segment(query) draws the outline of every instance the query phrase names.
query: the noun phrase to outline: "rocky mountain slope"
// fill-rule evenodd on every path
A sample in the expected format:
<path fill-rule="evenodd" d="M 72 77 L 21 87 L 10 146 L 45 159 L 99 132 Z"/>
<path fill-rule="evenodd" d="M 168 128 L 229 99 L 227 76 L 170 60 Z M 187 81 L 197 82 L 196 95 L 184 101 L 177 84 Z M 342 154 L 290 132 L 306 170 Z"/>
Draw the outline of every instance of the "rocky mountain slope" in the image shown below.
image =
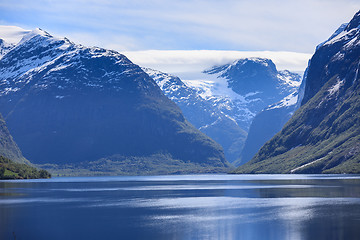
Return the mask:
<path fill-rule="evenodd" d="M 274 63 L 270 59 L 258 58 L 247 58 L 243 59 L 240 59 L 230 64 L 220 66 L 216 66 L 203 72 L 214 75 L 218 78 L 226 79 L 228 87 L 232 89 L 236 93 L 244 97 L 247 101 L 247 108 L 255 115 L 270 105 L 275 103 L 297 90 L 301 82 L 301 78 L 298 74 L 287 71 L 278 71 Z"/>
<path fill-rule="evenodd" d="M 319 45 L 309 64 L 305 80 L 305 89 L 300 108 L 294 114 L 290 120 L 278 134 L 264 145 L 251 161 L 237 169 L 236 173 L 360 173 L 360 81 L 359 77 L 360 63 L 360 12 L 358 12 L 350 22 L 338 30 L 326 41 Z"/>
<path fill-rule="evenodd" d="M 0 156 L 10 159 L 15 162 L 20 163 L 24 163 L 29 164 L 29 160 L 25 159 L 16 143 L 15 142 L 10 134 L 5 122 L 5 121 L 1 115 L 0 113 Z"/>
<path fill-rule="evenodd" d="M 102 159 L 112 162 L 117 162 L 121 159 L 139 158 L 144 159 L 149 158 L 149 163 L 153 160 L 152 156 L 159 154 L 166 157 L 170 165 L 177 165 L 179 161 L 185 164 L 189 162 L 198 166 L 197 172 L 214 168 L 223 170 L 228 168 L 221 146 L 199 131 L 186 120 L 177 106 L 164 95 L 154 81 L 139 67 L 118 52 L 94 47 L 90 48 L 75 44 L 65 38 L 55 38 L 45 31 L 38 29 L 25 35 L 20 42 L 7 51 L 0 60 L 0 109 L 8 124 L 10 130 L 26 157 L 36 163 L 45 163 L 68 164 L 93 162 Z M 143 162 L 142 168 L 146 168 L 147 161 Z M 156 169 L 156 164 L 148 164 Z M 107 167 L 102 163 L 102 170 Z"/>
<path fill-rule="evenodd" d="M 28 160 L 24 158 L 19 148 L 13 139 L 8 130 L 4 119 L 0 113 L 0 179 L 18 179 L 41 178 L 50 178 L 51 176 L 47 171 L 43 170 L 36 169 Z"/>
<path fill-rule="evenodd" d="M 223 111 L 224 105 L 228 105 L 227 112 L 228 114 L 232 104 L 230 100 L 219 96 L 218 97 L 214 96 L 209 98 L 202 97 L 197 90 L 188 86 L 178 77 L 158 71 L 146 68 L 143 69 L 149 76 L 153 78 L 165 95 L 177 104 L 181 109 L 185 117 L 197 128 L 209 136 L 217 142 L 223 147 L 226 159 L 230 162 L 234 161 L 238 158 L 241 151 L 247 135 L 246 131 L 243 130 L 233 118 L 232 116 L 236 115 L 236 108 L 232 108 L 234 113 L 230 116 Z"/>
<path fill-rule="evenodd" d="M 182 80 L 175 76 L 150 69 L 144 69 L 157 83 L 164 93 L 180 107 L 187 119 L 199 129 L 222 145 L 227 159 L 232 163 L 237 164 L 240 155 L 243 149 L 248 129 L 254 117 L 260 109 L 273 103 L 291 91 L 296 91 L 300 83 L 300 75 L 286 71 L 277 71 L 275 64 L 270 59 L 256 58 L 246 58 L 237 60 L 230 64 L 212 67 L 211 69 L 205 71 L 199 80 Z M 262 142 L 257 140 L 257 145 L 262 144 L 274 135 L 272 135 Z M 271 132 L 276 133 L 282 125 Z M 248 89 L 243 89 L 241 85 L 248 86 Z M 249 150 L 252 146 L 248 144 Z M 261 140 L 265 138 L 260 136 Z"/>
<path fill-rule="evenodd" d="M 239 159 L 235 162 L 235 166 L 240 166 L 251 160 L 254 156 L 264 144 L 279 132 L 285 124 L 291 117 L 294 112 L 297 108 L 298 91 L 296 91 L 277 103 L 273 104 L 266 108 L 255 116 L 252 122 L 250 127 L 249 132 Z"/>

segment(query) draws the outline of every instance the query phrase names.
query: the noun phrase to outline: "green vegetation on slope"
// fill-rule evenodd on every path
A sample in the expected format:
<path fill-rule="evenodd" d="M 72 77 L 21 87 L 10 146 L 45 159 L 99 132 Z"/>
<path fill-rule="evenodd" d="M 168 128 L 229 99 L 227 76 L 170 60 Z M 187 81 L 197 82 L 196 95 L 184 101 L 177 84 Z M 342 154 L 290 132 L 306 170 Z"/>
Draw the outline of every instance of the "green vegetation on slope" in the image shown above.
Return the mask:
<path fill-rule="evenodd" d="M 0 156 L 0 179 L 32 179 L 45 178 L 49 178 L 51 177 L 50 173 L 45 170 L 39 170 L 35 168 L 25 164 L 20 163 L 16 163 L 7 158 Z"/>
<path fill-rule="evenodd" d="M 211 163 L 209 164 L 203 163 L 185 162 L 181 160 L 175 159 L 169 154 L 156 154 L 149 156 L 140 157 L 130 156 L 125 157 L 119 154 L 100 159 L 96 161 L 61 165 L 53 164 L 47 164 L 37 165 L 40 167 L 48 170 L 53 176 L 97 176 L 106 175 L 110 176 L 123 175 L 156 175 L 179 174 L 192 174 L 215 173 L 228 173 L 232 168 L 228 165 L 219 164 L 215 165 Z"/>
<path fill-rule="evenodd" d="M 19 148 L 13 139 L 9 132 L 4 119 L 3 118 L 1 114 L 0 115 L 0 155 L 8 158 L 18 163 L 22 163 L 31 164 L 28 160 L 24 158 Z"/>
<path fill-rule="evenodd" d="M 262 148 L 250 162 L 242 166 L 235 171 L 237 173 L 360 173 L 360 93 L 358 85 L 354 85 L 342 96 L 333 97 L 329 95 L 329 89 L 337 82 L 339 77 L 335 76 L 327 82 L 321 90 L 295 113 L 293 117 L 285 126 L 282 131 L 262 147 Z"/>
<path fill-rule="evenodd" d="M 235 173 L 360 173 L 360 53 L 360 10 L 345 28 L 335 33 L 329 40 L 319 45 L 308 66 L 305 82 L 305 92 L 300 107 L 280 132 L 264 145 L 251 161 L 237 169 Z"/>

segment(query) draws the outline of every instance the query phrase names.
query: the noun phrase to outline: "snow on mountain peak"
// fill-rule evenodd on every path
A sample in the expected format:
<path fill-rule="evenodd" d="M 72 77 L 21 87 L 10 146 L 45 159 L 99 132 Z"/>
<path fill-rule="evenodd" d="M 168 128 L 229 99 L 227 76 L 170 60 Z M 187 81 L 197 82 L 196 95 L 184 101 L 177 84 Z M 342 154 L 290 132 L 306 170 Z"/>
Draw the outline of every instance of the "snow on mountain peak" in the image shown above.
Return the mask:
<path fill-rule="evenodd" d="M 249 58 L 239 59 L 234 61 L 231 65 L 233 66 L 239 64 L 243 65 L 249 62 L 252 62 L 260 64 L 266 67 L 268 67 L 270 62 L 272 63 L 272 60 L 264 58 L 256 57 L 247 57 Z"/>
<path fill-rule="evenodd" d="M 46 44 L 57 42 L 62 42 L 64 46 L 61 47 L 64 49 L 70 46 L 71 45 L 75 45 L 65 37 L 61 38 L 52 36 L 52 35 L 45 31 L 39 28 L 35 28 L 37 29 L 31 31 L 24 35 L 17 45 L 20 45 L 27 42 L 32 39 L 36 38 L 40 38 L 42 42 L 42 44 Z M 47 43 L 44 42 L 44 40 L 47 42 Z"/>
<path fill-rule="evenodd" d="M 48 33 L 39 28 L 35 28 L 37 29 L 31 31 L 23 36 L 20 42 L 18 43 L 20 44 L 27 41 L 32 38 L 36 36 L 41 36 L 49 38 L 52 38 L 52 36 Z"/>
<path fill-rule="evenodd" d="M 137 74 L 143 74 L 139 67 L 133 64 L 123 55 L 115 51 L 95 47 L 89 48 L 72 42 L 65 38 L 54 37 L 47 32 L 39 28 L 25 34 L 20 42 L 11 45 L 11 48 L 4 48 L 0 40 L 0 57 L 2 61 L 0 68 L 0 85 L 5 90 L 0 92 L 0 95 L 5 95 L 33 82 L 34 87 L 39 90 L 51 88 L 66 89 L 96 88 L 100 89 L 107 88 L 111 89 L 115 91 L 120 91 L 122 82 L 119 79 L 126 75 Z M 138 86 L 144 86 L 141 82 L 143 78 L 139 78 Z M 127 68 L 127 71 L 118 71 L 123 68 Z M 78 74 L 76 78 L 72 77 L 74 73 Z M 91 66 L 96 64 L 96 67 Z"/>
<path fill-rule="evenodd" d="M 353 40 L 348 43 L 349 47 L 350 47 L 355 44 L 360 44 L 359 40 L 353 38 L 354 35 L 359 33 L 360 31 L 360 11 L 358 12 L 357 12 L 353 18 L 349 23 L 345 23 L 340 26 L 331 36 L 331 37 L 324 42 L 318 45 L 316 49 L 318 49 L 322 46 L 325 45 L 329 45 L 342 41 L 347 41 L 351 39 Z"/>

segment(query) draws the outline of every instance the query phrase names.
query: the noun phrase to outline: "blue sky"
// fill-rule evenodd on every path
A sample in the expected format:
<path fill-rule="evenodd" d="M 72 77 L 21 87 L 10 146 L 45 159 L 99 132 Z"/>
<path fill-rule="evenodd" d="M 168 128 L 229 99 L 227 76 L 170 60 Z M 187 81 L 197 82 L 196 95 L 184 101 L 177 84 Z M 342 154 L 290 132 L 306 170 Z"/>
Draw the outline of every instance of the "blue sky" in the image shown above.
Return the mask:
<path fill-rule="evenodd" d="M 0 25 L 15 25 L 27 29 L 32 29 L 39 27 L 53 34 L 60 36 L 65 36 L 74 41 L 90 46 L 94 45 L 123 51 L 146 50 L 150 49 L 171 50 L 187 50 L 204 49 L 213 50 L 268 51 L 287 51 L 307 53 L 312 53 L 316 45 L 329 37 L 340 24 L 350 20 L 355 13 L 360 9 L 360 0 L 305 0 L 299 1 L 289 0 L 285 1 L 275 0 L 270 1 L 262 0 L 205 0 L 179 0 L 175 1 L 157 0 L 65 0 L 0 0 Z"/>

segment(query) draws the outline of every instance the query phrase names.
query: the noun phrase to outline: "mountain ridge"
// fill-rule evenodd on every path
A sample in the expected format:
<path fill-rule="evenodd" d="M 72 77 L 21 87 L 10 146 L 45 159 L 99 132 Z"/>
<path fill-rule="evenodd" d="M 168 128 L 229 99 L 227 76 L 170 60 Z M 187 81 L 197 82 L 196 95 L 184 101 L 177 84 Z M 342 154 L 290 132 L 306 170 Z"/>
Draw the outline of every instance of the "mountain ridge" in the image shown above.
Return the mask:
<path fill-rule="evenodd" d="M 143 157 L 155 154 L 165 154 L 173 159 L 203 164 L 207 170 L 212 166 L 228 169 L 229 165 L 225 159 L 221 147 L 186 121 L 178 107 L 165 96 L 154 81 L 140 68 L 123 55 L 115 51 L 95 47 L 89 48 L 74 43 L 65 38 L 55 38 L 43 30 L 37 29 L 27 35 L 15 46 L 0 59 L 0 104 L 5 107 L 1 110 L 8 123 L 8 126 L 25 155 L 36 163 L 41 164 L 52 162 L 58 164 L 89 162 L 114 155 Z M 25 126 L 23 116 L 27 117 L 29 121 Z M 36 139 L 35 143 L 30 139 Z"/>
<path fill-rule="evenodd" d="M 360 173 L 360 161 L 359 157 L 360 147 L 360 104 L 359 70 L 360 64 L 360 10 L 342 31 L 337 31 L 325 42 L 319 45 L 314 55 L 310 61 L 306 76 L 305 90 L 300 109 L 297 110 L 281 131 L 265 144 L 250 162 L 238 168 L 235 172 L 240 173 Z"/>
<path fill-rule="evenodd" d="M 220 97 L 205 98 L 200 95 L 197 90 L 188 86 L 179 78 L 170 74 L 163 73 L 159 71 L 147 68 L 143 69 L 149 76 L 153 78 L 165 95 L 177 104 L 181 109 L 185 117 L 197 128 L 219 143 L 223 147 L 226 158 L 230 163 L 237 159 L 243 146 L 246 137 L 246 133 L 232 117 L 222 111 L 223 107 L 220 105 L 224 105 L 227 103 Z"/>

